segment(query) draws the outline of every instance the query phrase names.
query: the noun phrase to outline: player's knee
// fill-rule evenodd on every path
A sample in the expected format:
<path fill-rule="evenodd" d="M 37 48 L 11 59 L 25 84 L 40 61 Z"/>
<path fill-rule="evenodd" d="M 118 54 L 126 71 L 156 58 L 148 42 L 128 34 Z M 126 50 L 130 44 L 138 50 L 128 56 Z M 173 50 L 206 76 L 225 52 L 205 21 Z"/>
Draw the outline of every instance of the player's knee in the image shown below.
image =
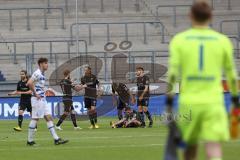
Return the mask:
<path fill-rule="evenodd" d="M 23 110 L 19 110 L 19 115 L 23 115 L 24 111 Z"/>
<path fill-rule="evenodd" d="M 94 110 L 97 108 L 95 106 L 91 106 L 91 110 L 95 111 Z"/>
<path fill-rule="evenodd" d="M 144 112 L 147 112 L 148 110 L 147 106 L 146 108 L 145 106 L 143 109 Z"/>
<path fill-rule="evenodd" d="M 216 157 L 220 157 L 222 156 L 221 145 L 218 143 L 207 143 L 205 146 L 207 156 L 210 160 L 216 158 Z"/>
<path fill-rule="evenodd" d="M 47 122 L 52 121 L 53 121 L 53 119 L 51 115 L 45 115 L 44 117 Z"/>
<path fill-rule="evenodd" d="M 72 110 L 71 113 L 72 114 L 76 114 L 76 111 Z"/>
<path fill-rule="evenodd" d="M 69 111 L 65 111 L 64 114 L 68 116 L 70 113 Z"/>

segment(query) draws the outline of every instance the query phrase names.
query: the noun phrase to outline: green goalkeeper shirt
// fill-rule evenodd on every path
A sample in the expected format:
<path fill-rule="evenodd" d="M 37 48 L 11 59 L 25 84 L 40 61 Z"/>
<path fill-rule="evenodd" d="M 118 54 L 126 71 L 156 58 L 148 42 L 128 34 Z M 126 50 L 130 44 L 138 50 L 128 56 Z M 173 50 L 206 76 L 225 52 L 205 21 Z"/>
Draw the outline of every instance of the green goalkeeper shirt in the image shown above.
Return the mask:
<path fill-rule="evenodd" d="M 168 74 L 169 82 L 173 85 L 176 81 L 176 79 L 180 76 L 181 80 L 180 85 L 180 103 L 194 104 L 217 103 L 223 103 L 223 96 L 222 77 L 224 72 L 226 76 L 228 81 L 229 88 L 233 95 L 237 95 L 237 77 L 236 70 L 233 57 L 233 50 L 232 45 L 230 41 L 226 36 L 215 31 L 209 28 L 202 28 L 192 28 L 176 35 L 171 42 L 170 45 L 169 71 Z"/>

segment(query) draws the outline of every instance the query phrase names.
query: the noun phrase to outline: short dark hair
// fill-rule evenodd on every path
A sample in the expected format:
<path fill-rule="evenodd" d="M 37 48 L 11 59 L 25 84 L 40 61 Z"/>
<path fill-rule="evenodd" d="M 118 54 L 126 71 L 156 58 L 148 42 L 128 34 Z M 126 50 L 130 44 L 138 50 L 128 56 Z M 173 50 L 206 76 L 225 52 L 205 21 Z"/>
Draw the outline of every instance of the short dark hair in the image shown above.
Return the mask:
<path fill-rule="evenodd" d="M 191 10 L 192 18 L 196 21 L 200 23 L 204 23 L 211 19 L 212 17 L 212 9 L 209 4 L 205 1 L 201 0 L 202 1 L 198 1 L 194 2 L 191 8 Z"/>
<path fill-rule="evenodd" d="M 136 70 L 140 70 L 144 71 L 144 68 L 140 66 L 139 65 L 136 69 Z"/>
<path fill-rule="evenodd" d="M 67 68 L 66 71 L 65 69 L 63 73 L 65 77 L 69 75 L 70 73 L 70 72 Z"/>
<path fill-rule="evenodd" d="M 27 75 L 27 71 L 26 70 L 22 70 L 19 72 L 23 72 L 26 76 Z"/>
<path fill-rule="evenodd" d="M 91 67 L 89 66 L 84 67 L 89 70 L 91 70 Z"/>
<path fill-rule="evenodd" d="M 47 63 L 48 61 L 48 59 L 43 57 L 42 57 L 38 59 L 38 65 L 42 64 L 43 63 Z"/>

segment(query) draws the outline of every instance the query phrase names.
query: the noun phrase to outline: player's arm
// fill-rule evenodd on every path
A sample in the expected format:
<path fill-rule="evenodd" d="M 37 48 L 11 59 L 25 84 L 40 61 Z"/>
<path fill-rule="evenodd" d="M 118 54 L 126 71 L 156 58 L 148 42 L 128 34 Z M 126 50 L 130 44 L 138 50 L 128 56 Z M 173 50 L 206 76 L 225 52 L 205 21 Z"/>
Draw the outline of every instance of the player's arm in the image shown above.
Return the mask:
<path fill-rule="evenodd" d="M 116 106 L 117 106 L 116 93 L 115 89 L 113 88 L 113 84 L 112 87 L 112 97 L 113 105 Z"/>
<path fill-rule="evenodd" d="M 97 91 L 97 95 L 100 96 L 101 96 L 103 91 L 102 92 L 100 82 L 97 78 L 96 80 L 96 84 L 98 93 Z"/>
<path fill-rule="evenodd" d="M 115 97 L 116 93 L 115 95 L 115 89 L 113 88 L 113 84 L 112 86 L 112 93 Z"/>
<path fill-rule="evenodd" d="M 149 79 L 150 78 L 146 77 L 145 84 L 145 88 L 143 92 L 139 98 L 140 100 L 143 99 L 144 95 L 148 92 L 149 88 Z"/>
<path fill-rule="evenodd" d="M 8 95 L 15 95 L 28 94 L 32 94 L 32 91 L 30 90 L 28 91 L 15 91 L 11 92 L 15 94 L 12 94 L 11 93 Z"/>
<path fill-rule="evenodd" d="M 225 42 L 225 49 L 224 66 L 224 70 L 227 80 L 227 84 L 228 82 L 229 89 L 232 95 L 232 100 L 234 104 L 234 107 L 238 107 L 239 106 L 238 89 L 238 84 L 236 68 L 235 66 L 233 54 L 233 48 L 231 43 L 230 40 L 227 40 L 227 42 Z"/>
<path fill-rule="evenodd" d="M 34 82 L 37 80 L 37 74 L 33 74 L 32 76 L 28 81 L 26 85 L 29 87 L 33 94 L 33 95 L 37 97 L 37 99 L 40 99 L 42 97 L 36 93 Z"/>
<path fill-rule="evenodd" d="M 131 103 L 134 104 L 136 103 L 136 101 L 135 97 L 128 88 L 128 94 L 130 95 Z"/>
<path fill-rule="evenodd" d="M 169 53 L 170 55 L 169 60 L 168 64 L 169 63 L 168 79 L 167 79 L 169 86 L 171 89 L 167 95 L 167 104 L 168 106 L 172 106 L 173 100 L 174 95 L 175 95 L 174 91 L 174 87 L 177 79 L 179 75 L 180 69 L 180 55 L 179 46 L 180 46 L 179 42 L 176 37 L 174 37 L 169 46 Z"/>
<path fill-rule="evenodd" d="M 85 82 L 84 78 L 81 78 L 81 85 L 80 83 L 81 87 L 86 88 L 87 86 Z"/>
<path fill-rule="evenodd" d="M 18 82 L 17 87 L 18 88 L 14 91 L 7 94 L 10 95 L 15 95 L 28 94 L 32 94 L 32 91 L 31 90 L 27 91 L 21 91 L 20 89 L 20 85 Z"/>

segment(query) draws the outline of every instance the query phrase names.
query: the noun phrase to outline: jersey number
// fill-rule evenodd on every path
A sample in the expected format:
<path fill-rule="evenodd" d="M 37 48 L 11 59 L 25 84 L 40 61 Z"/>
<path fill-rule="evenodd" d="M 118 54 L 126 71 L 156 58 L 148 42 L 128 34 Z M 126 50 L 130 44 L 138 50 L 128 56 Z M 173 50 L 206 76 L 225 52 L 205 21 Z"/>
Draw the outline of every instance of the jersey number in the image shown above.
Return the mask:
<path fill-rule="evenodd" d="M 204 63 L 203 61 L 204 57 L 204 46 L 202 43 L 199 47 L 199 71 L 203 71 Z"/>

